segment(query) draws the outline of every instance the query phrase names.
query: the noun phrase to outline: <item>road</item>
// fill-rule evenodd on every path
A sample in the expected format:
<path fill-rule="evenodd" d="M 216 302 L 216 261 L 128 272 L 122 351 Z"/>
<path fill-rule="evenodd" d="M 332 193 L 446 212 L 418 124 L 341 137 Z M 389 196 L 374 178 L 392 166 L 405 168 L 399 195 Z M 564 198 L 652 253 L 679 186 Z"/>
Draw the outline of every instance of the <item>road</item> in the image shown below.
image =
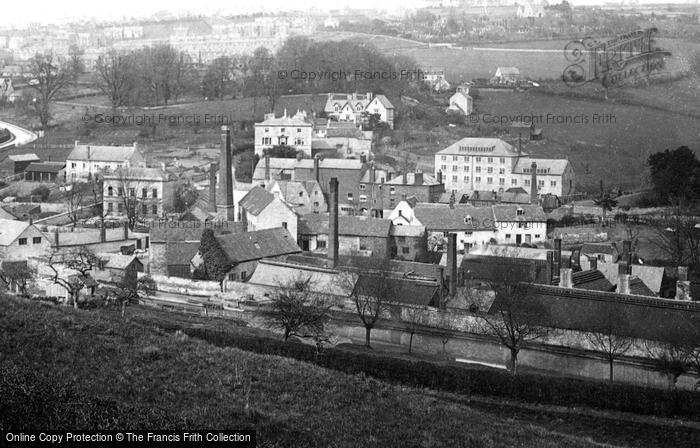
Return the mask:
<path fill-rule="evenodd" d="M 0 121 L 0 128 L 4 128 L 8 130 L 15 137 L 10 140 L 0 145 L 0 150 L 2 150 L 14 146 L 22 146 L 35 141 L 38 137 L 35 133 L 20 127 L 4 122 Z"/>

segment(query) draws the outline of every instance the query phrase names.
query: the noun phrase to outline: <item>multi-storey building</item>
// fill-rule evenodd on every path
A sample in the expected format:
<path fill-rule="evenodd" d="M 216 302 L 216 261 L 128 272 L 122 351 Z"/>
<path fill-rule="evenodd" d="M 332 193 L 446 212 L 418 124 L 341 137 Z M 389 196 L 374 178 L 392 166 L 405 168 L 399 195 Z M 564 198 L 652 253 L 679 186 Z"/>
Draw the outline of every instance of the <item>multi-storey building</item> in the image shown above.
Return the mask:
<path fill-rule="evenodd" d="M 138 149 L 136 141 L 132 146 L 98 146 L 81 144 L 76 140 L 74 148 L 68 156 L 66 160 L 66 182 L 84 182 L 93 179 L 96 174 L 107 173 L 121 168 L 130 166 L 135 167 L 145 163 L 145 159 Z"/>
<path fill-rule="evenodd" d="M 435 158 L 435 173 L 442 173 L 446 190 L 468 193 L 475 191 L 496 191 L 501 193 L 510 188 L 520 187 L 532 192 L 531 183 L 535 178 L 538 195 L 553 194 L 560 197 L 570 195 L 574 192 L 574 173 L 568 159 L 543 159 L 530 157 L 505 141 L 495 138 L 465 138 L 436 153 Z M 534 165 L 536 172 L 532 172 Z"/>
<path fill-rule="evenodd" d="M 162 217 L 174 203 L 174 182 L 170 180 L 168 174 L 161 169 L 153 168 L 123 167 L 116 170 L 103 174 L 103 205 L 106 216 L 115 217 L 126 217 L 135 216 L 146 219 Z"/>
<path fill-rule="evenodd" d="M 277 118 L 272 114 L 266 114 L 263 122 L 255 124 L 255 154 L 260 157 L 264 157 L 264 151 L 275 146 L 288 146 L 304 153 L 306 157 L 311 157 L 312 153 L 312 142 L 313 124 L 307 118 L 305 113 L 299 111 L 292 117 L 287 116 L 286 109 L 282 117 Z"/>

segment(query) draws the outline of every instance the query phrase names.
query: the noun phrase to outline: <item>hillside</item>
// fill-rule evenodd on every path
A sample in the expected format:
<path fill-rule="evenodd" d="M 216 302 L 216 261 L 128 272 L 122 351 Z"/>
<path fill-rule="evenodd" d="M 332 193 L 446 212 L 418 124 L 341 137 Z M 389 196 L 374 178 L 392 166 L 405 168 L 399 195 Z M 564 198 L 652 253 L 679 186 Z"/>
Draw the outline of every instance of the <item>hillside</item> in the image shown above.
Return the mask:
<path fill-rule="evenodd" d="M 27 421 L 56 428 L 70 427 L 107 429 L 128 427 L 173 429 L 255 427 L 265 446 L 309 446 L 512 447 L 591 447 L 600 445 L 592 441 L 649 447 L 662 440 L 673 440 L 676 446 L 693 446 L 694 431 L 634 424 L 576 416 L 560 419 L 539 415 L 542 410 L 506 411 L 496 401 L 477 410 L 466 397 L 390 385 L 358 375 L 349 375 L 278 357 L 257 355 L 233 349 L 221 349 L 188 337 L 169 334 L 157 328 L 142 309 L 129 310 L 126 321 L 110 309 L 76 311 L 2 296 L 0 300 L 0 394 L 0 430 L 15 429 Z M 72 408 L 60 397 L 77 396 L 78 409 Z M 246 401 L 247 383 L 252 385 Z M 219 321 L 216 325 L 236 325 Z"/>

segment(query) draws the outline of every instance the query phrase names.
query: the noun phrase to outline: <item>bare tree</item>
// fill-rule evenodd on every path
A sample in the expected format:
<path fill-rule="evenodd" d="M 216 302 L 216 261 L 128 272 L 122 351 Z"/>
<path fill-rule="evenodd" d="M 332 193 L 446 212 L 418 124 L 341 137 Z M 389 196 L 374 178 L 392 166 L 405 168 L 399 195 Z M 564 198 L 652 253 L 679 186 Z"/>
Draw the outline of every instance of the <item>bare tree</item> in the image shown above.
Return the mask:
<path fill-rule="evenodd" d="M 67 189 L 64 199 L 67 207 L 69 216 L 73 225 L 77 224 L 80 210 L 86 205 L 85 191 L 80 183 L 75 182 L 70 185 L 70 189 Z"/>
<path fill-rule="evenodd" d="M 118 108 L 129 105 L 130 100 L 134 92 L 135 85 L 134 71 L 135 67 L 133 55 L 119 53 L 115 50 L 110 50 L 107 54 L 98 58 L 96 68 L 98 79 L 98 86 L 103 93 L 108 97 L 112 108 L 112 113 L 116 114 Z"/>
<path fill-rule="evenodd" d="M 594 349 L 604 354 L 609 366 L 609 382 L 614 383 L 614 362 L 628 352 L 632 346 L 634 340 L 630 336 L 629 319 L 622 304 L 614 303 L 608 303 L 603 305 L 601 310 L 595 317 L 598 323 L 592 326 L 586 334 L 586 338 Z"/>
<path fill-rule="evenodd" d="M 114 298 L 121 305 L 121 316 L 125 317 L 126 306 L 129 304 L 138 303 L 139 299 L 144 295 L 152 295 L 156 290 L 156 282 L 149 276 L 143 276 L 137 279 L 135 278 L 137 275 L 135 271 L 129 271 L 117 284 L 112 293 Z"/>
<path fill-rule="evenodd" d="M 36 270 L 25 262 L 12 262 L 6 261 L 1 263 L 0 274 L 0 280 L 9 288 L 15 288 L 20 295 L 24 297 L 29 297 L 28 288 L 29 284 L 34 278 L 36 274 Z"/>
<path fill-rule="evenodd" d="M 25 80 L 28 87 L 36 92 L 37 96 L 32 102 L 33 111 L 38 117 L 42 127 L 45 131 L 51 118 L 50 109 L 50 105 L 70 81 L 69 73 L 58 59 L 53 53 L 39 54 L 38 52 L 29 62 L 30 65 L 29 70 L 30 75 Z"/>
<path fill-rule="evenodd" d="M 404 307 L 403 309 L 405 312 L 405 318 L 402 316 L 406 331 L 409 335 L 409 342 L 408 353 L 412 353 L 412 344 L 414 336 L 418 329 L 419 324 L 421 319 L 421 313 L 424 309 L 413 307 Z"/>
<path fill-rule="evenodd" d="M 542 324 L 546 319 L 546 311 L 534 301 L 528 300 L 528 285 L 520 282 L 522 273 L 514 266 L 503 264 L 495 266 L 492 280 L 486 282 L 494 292 L 495 298 L 488 313 L 483 315 L 482 332 L 497 337 L 501 344 L 508 348 L 510 352 L 510 369 L 513 375 L 518 375 L 518 355 L 523 346 L 530 342 L 543 338 L 549 333 L 550 329 Z"/>
<path fill-rule="evenodd" d="M 51 251 L 47 264 L 53 272 L 52 279 L 53 283 L 62 286 L 69 294 L 72 302 L 75 309 L 78 309 L 78 297 L 82 288 L 94 286 L 96 281 L 89 274 L 99 263 L 99 258 L 86 246 L 78 246 L 78 247 L 65 250 L 57 248 Z"/>
<path fill-rule="evenodd" d="M 351 274 L 350 276 L 353 280 L 353 287 L 351 295 L 357 313 L 365 329 L 365 346 L 370 348 L 371 331 L 376 325 L 382 314 L 388 310 L 389 301 L 394 299 L 396 292 L 396 282 L 390 278 L 385 270 L 381 270 L 376 273 L 366 274 Z"/>
<path fill-rule="evenodd" d="M 140 180 L 144 177 L 139 173 L 139 169 L 126 166 L 116 169 L 113 175 L 108 175 L 104 181 L 106 182 L 107 196 L 110 197 L 110 190 L 113 198 L 115 194 L 118 201 L 118 207 L 127 218 L 129 229 L 133 230 L 137 224 L 144 216 L 148 214 L 148 207 L 163 205 L 163 199 L 161 194 L 159 198 L 148 197 L 152 188 L 153 184 L 145 180 Z"/>
<path fill-rule="evenodd" d="M 688 265 L 696 267 L 700 265 L 700 233 L 695 227 L 695 219 L 692 213 L 686 207 L 677 207 L 670 210 L 668 215 L 654 220 L 651 225 L 653 232 L 656 237 L 650 240 L 658 249 L 666 254 L 672 261 L 675 265 Z"/>
<path fill-rule="evenodd" d="M 667 377 L 670 389 L 675 389 L 679 377 L 685 373 L 693 371 L 700 374 L 700 330 L 686 318 L 681 316 L 673 328 L 664 328 L 657 341 L 645 341 L 644 345 L 647 353 L 654 361 L 659 372 Z"/>
<path fill-rule="evenodd" d="M 283 333 L 283 338 L 285 342 L 292 336 L 304 338 L 312 338 L 318 344 L 327 339 L 326 327 L 330 319 L 330 310 L 331 306 L 321 295 L 314 292 L 311 277 L 300 276 L 285 284 L 280 285 L 278 293 L 273 296 L 270 304 L 263 309 L 260 313 L 273 327 L 281 329 Z"/>

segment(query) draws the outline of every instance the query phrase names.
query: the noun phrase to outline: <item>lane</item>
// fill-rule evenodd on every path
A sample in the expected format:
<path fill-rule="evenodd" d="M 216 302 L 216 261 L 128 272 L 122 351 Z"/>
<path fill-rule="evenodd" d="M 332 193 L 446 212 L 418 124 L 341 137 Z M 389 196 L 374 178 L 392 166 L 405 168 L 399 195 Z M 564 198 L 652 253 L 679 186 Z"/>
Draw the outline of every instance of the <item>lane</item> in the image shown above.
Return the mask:
<path fill-rule="evenodd" d="M 10 147 L 15 146 L 22 146 L 37 140 L 38 136 L 33 132 L 15 125 L 5 122 L 0 121 L 0 128 L 4 128 L 8 130 L 14 137 L 14 138 L 0 145 L 0 150 Z"/>

